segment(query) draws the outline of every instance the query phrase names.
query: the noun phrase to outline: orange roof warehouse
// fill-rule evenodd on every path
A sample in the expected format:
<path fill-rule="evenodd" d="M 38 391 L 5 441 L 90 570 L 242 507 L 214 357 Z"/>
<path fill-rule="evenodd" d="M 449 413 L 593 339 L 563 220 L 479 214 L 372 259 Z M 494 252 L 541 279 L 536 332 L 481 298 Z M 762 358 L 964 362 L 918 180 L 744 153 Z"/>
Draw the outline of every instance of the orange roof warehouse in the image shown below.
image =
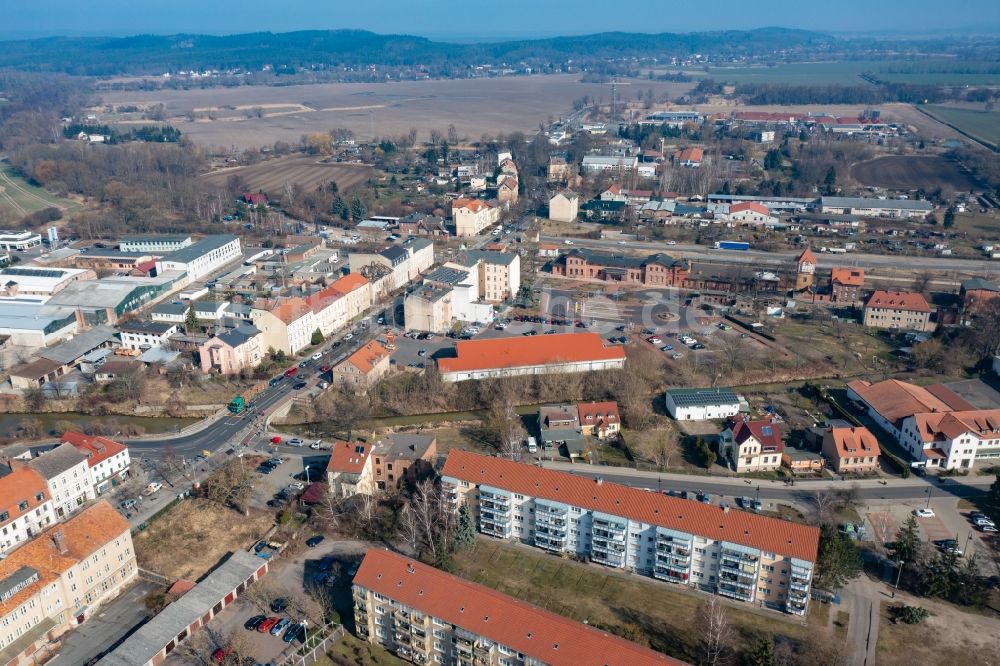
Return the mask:
<path fill-rule="evenodd" d="M 448 382 L 456 382 L 477 379 L 553 373 L 584 372 L 597 370 L 620 369 L 624 367 L 625 353 L 621 346 L 606 346 L 603 339 L 597 333 L 567 333 L 539 336 L 498 338 L 494 339 L 459 341 L 455 344 L 455 357 L 439 358 L 437 362 L 441 380 Z"/>

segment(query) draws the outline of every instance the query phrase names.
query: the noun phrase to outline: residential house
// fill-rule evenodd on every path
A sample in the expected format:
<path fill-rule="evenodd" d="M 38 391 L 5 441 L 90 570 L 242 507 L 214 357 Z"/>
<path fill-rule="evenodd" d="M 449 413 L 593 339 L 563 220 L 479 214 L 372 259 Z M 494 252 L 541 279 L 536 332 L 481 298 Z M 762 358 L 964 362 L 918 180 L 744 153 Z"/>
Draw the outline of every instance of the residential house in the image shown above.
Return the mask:
<path fill-rule="evenodd" d="M 560 253 L 560 245 L 549 243 L 539 243 L 537 247 L 537 256 L 545 258 L 557 258 Z"/>
<path fill-rule="evenodd" d="M 322 290 L 309 296 L 307 300 L 313 311 L 316 324 L 325 337 L 344 328 L 373 304 L 373 296 L 371 282 L 361 274 L 352 272 L 348 275 L 338 279 Z"/>
<path fill-rule="evenodd" d="M 754 420 L 742 417 L 730 417 L 725 427 L 719 436 L 718 447 L 720 460 L 726 461 L 736 473 L 765 472 L 777 470 L 780 466 L 784 449 L 780 423 L 771 419 Z"/>
<path fill-rule="evenodd" d="M 89 456 L 70 444 L 64 443 L 28 461 L 11 460 L 11 468 L 29 467 L 45 479 L 57 518 L 62 519 L 82 508 L 85 503 L 96 496 L 87 461 Z"/>
<path fill-rule="evenodd" d="M 376 443 L 372 452 L 372 457 L 374 461 L 373 474 L 376 487 L 382 490 L 394 490 L 408 469 L 419 461 L 423 461 L 429 466 L 433 467 L 437 453 L 437 443 L 435 437 L 416 434 L 394 433 L 385 436 Z"/>
<path fill-rule="evenodd" d="M 195 313 L 196 319 L 204 321 L 220 321 L 226 314 L 227 308 L 229 304 L 225 301 L 203 300 L 199 300 L 192 303 Z"/>
<path fill-rule="evenodd" d="M 235 327 L 227 328 L 222 332 L 212 336 L 199 346 L 198 353 L 202 372 L 216 372 L 222 375 L 232 375 L 256 368 L 262 361 L 266 352 L 262 343 L 264 336 L 256 327 L 248 323 L 242 323 Z"/>
<path fill-rule="evenodd" d="M 739 397 L 732 389 L 724 388 L 679 388 L 677 389 L 667 389 L 665 393 L 665 405 L 669 414 L 676 420 L 707 420 L 728 418 L 740 414 L 741 402 Z"/>
<path fill-rule="evenodd" d="M 52 526 L 0 560 L 0 652 L 4 664 L 44 663 L 63 645 L 60 636 L 102 612 L 102 606 L 125 590 L 139 574 L 128 522 L 109 504 L 102 500 L 61 524 Z"/>
<path fill-rule="evenodd" d="M 117 356 L 109 358 L 96 369 L 94 375 L 95 382 L 102 383 L 107 383 L 119 378 L 135 375 L 136 373 L 141 372 L 144 366 L 142 362 L 136 358 L 127 356 Z"/>
<path fill-rule="evenodd" d="M 978 409 L 946 386 L 937 384 L 922 387 L 897 380 L 888 380 L 874 384 L 861 380 L 848 383 L 848 397 L 858 403 L 874 421 L 893 436 L 912 458 L 916 465 L 945 469 L 972 469 L 977 462 L 992 463 L 1000 459 L 1000 409 Z"/>
<path fill-rule="evenodd" d="M 579 427 L 584 436 L 593 436 L 600 440 L 617 437 L 621 427 L 621 421 L 617 401 L 604 401 L 602 402 L 592 402 L 578 403 L 577 408 L 579 419 Z"/>
<path fill-rule="evenodd" d="M 494 319 L 494 306 L 486 301 L 480 291 L 480 276 L 477 268 L 467 268 L 460 262 L 447 264 L 432 271 L 425 276 L 424 284 L 450 291 L 452 316 L 454 320 L 468 322 L 488 322 Z M 420 321 L 419 311 L 413 318 L 406 321 Z"/>
<path fill-rule="evenodd" d="M 491 339 L 460 340 L 455 343 L 455 356 L 436 359 L 442 382 L 456 382 L 477 379 L 555 373 L 592 371 L 624 368 L 625 354 L 621 346 L 607 346 L 600 335 L 588 332 Z"/>
<path fill-rule="evenodd" d="M 452 201 L 452 217 L 455 227 L 455 235 L 461 237 L 474 236 L 480 233 L 485 229 L 497 223 L 500 216 L 500 207 L 484 200 L 459 198 Z"/>
<path fill-rule="evenodd" d="M 478 297 L 489 303 L 501 303 L 516 296 L 520 288 L 521 273 L 520 266 L 520 255 L 516 253 L 473 250 L 454 261 L 446 263 L 445 267 L 451 267 L 477 273 Z"/>
<path fill-rule="evenodd" d="M 351 389 L 358 393 L 364 393 L 380 381 L 390 370 L 390 352 L 379 340 L 372 340 L 358 349 L 342 362 L 332 369 L 332 379 L 334 384 Z"/>
<path fill-rule="evenodd" d="M 419 213 L 413 213 L 400 219 L 399 224 L 399 233 L 403 235 L 438 237 L 443 237 L 449 235 L 443 218 Z"/>
<path fill-rule="evenodd" d="M 685 260 L 676 259 L 664 253 L 658 253 L 642 257 L 620 254 L 607 253 L 580 248 L 576 248 L 562 255 L 551 267 L 552 274 L 567 277 L 663 287 L 682 286 L 690 272 L 690 264 Z"/>
<path fill-rule="evenodd" d="M 930 321 L 932 309 L 922 294 L 915 292 L 876 290 L 864 304 L 862 324 L 867 327 L 922 332 L 933 331 L 935 325 Z"/>
<path fill-rule="evenodd" d="M 47 526 L 58 521 L 46 480 L 31 467 L 15 467 L 8 473 L 0 477 L 0 555 L 35 537 Z M 4 638 L 0 631 L 0 639 Z"/>
<path fill-rule="evenodd" d="M 251 316 L 254 327 L 259 330 L 262 336 L 260 344 L 265 351 L 271 349 L 284 351 L 286 354 L 293 355 L 310 345 L 312 336 L 318 325 L 312 309 L 306 301 L 298 296 L 277 301 L 273 300 L 262 300 L 254 303 Z"/>
<path fill-rule="evenodd" d="M 584 172 L 590 174 L 605 172 L 622 173 L 635 170 L 638 165 L 638 156 L 614 155 L 585 155 L 582 160 L 581 167 Z"/>
<path fill-rule="evenodd" d="M 81 432 L 68 430 L 61 435 L 62 443 L 70 445 L 86 456 L 89 473 L 95 496 L 99 496 L 124 482 L 128 476 L 130 467 L 130 454 L 127 446 L 105 437 L 87 435 Z"/>
<path fill-rule="evenodd" d="M 1000 287 L 996 282 L 982 278 L 973 278 L 961 281 L 960 292 L 960 298 L 963 311 L 972 314 L 979 313 L 991 306 L 1000 295 Z"/>
<path fill-rule="evenodd" d="M 359 494 L 371 495 L 375 489 L 373 474 L 373 463 L 370 444 L 359 442 L 354 443 L 343 441 L 338 441 L 333 444 L 327 468 L 327 483 L 330 493 L 336 498 L 344 498 Z"/>
<path fill-rule="evenodd" d="M 501 175 L 497 180 L 497 200 L 502 204 L 507 204 L 516 203 L 518 196 L 518 180 L 516 176 L 506 175 Z"/>
<path fill-rule="evenodd" d="M 582 457 L 584 449 L 583 433 L 580 426 L 579 412 L 575 404 L 541 406 L 539 410 L 539 437 L 542 448 L 546 450 L 565 447 L 567 456 L 571 458 L 577 458 Z"/>
<path fill-rule="evenodd" d="M 253 207 L 266 207 L 269 203 L 267 195 L 262 192 L 247 192 L 242 195 L 243 202 Z"/>
<path fill-rule="evenodd" d="M 579 195 L 570 190 L 563 190 L 552 196 L 549 201 L 549 218 L 555 221 L 564 222 L 575 222 L 579 213 Z"/>
<path fill-rule="evenodd" d="M 673 157 L 674 163 L 682 167 L 693 168 L 700 167 L 704 160 L 704 149 L 697 147 L 689 147 L 675 153 Z"/>
<path fill-rule="evenodd" d="M 184 324 L 187 318 L 187 314 L 191 307 L 189 303 L 177 301 L 165 301 L 156 305 L 151 309 L 150 314 L 152 321 L 179 324 Z"/>
<path fill-rule="evenodd" d="M 177 332 L 178 327 L 176 323 L 161 321 L 133 321 L 129 322 L 119 322 L 116 327 L 120 333 L 122 345 L 125 349 L 138 350 L 144 350 L 156 347 L 161 347 L 168 343 L 170 337 Z"/>
<path fill-rule="evenodd" d="M 831 468 L 839 474 L 854 473 L 870 473 L 879 471 L 879 462 L 880 448 L 876 438 L 866 427 L 852 427 L 830 428 L 824 436 L 822 450 L 828 461 Z"/>
<path fill-rule="evenodd" d="M 786 447 L 782 453 L 782 463 L 793 475 L 814 474 L 819 474 L 823 471 L 824 463 L 822 456 L 814 452 L 796 448 Z"/>
<path fill-rule="evenodd" d="M 796 280 L 794 290 L 796 292 L 804 291 L 813 287 L 815 280 L 815 273 L 817 265 L 817 260 L 810 247 L 806 247 L 796 260 Z"/>
<path fill-rule="evenodd" d="M 860 301 L 865 282 L 865 276 L 864 269 L 858 268 L 840 268 L 832 268 L 831 275 L 831 300 L 836 303 L 854 304 Z"/>
<path fill-rule="evenodd" d="M 606 632 L 572 620 L 387 550 L 369 548 L 352 582 L 355 626 L 359 637 L 388 650 L 401 658 L 416 664 L 474 663 L 486 665 L 545 664 L 552 666 L 577 666 L 594 663 L 595 655 L 604 666 L 682 665 L 679 661 Z"/>
<path fill-rule="evenodd" d="M 555 183 L 566 183 L 575 175 L 571 166 L 564 156 L 550 156 L 547 168 L 547 181 Z"/>
<path fill-rule="evenodd" d="M 473 510 L 480 533 L 497 538 L 514 540 L 560 555 L 588 558 L 591 562 L 724 596 L 729 599 L 802 616 L 806 613 L 819 543 L 819 528 L 646 491 L 641 489 L 493 457 L 452 449 L 442 471 L 442 487 L 456 509 L 463 503 Z"/>

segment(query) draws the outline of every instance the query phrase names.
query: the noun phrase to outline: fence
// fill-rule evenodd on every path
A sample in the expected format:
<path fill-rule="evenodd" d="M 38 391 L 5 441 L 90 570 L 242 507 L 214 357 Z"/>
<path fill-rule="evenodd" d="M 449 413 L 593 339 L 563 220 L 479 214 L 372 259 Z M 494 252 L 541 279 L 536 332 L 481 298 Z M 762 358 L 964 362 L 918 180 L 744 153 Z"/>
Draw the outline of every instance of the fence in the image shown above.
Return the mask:
<path fill-rule="evenodd" d="M 168 587 L 175 581 L 159 573 L 139 567 L 138 574 L 139 579 L 157 584 L 164 587 Z"/>
<path fill-rule="evenodd" d="M 342 625 L 335 625 L 327 624 L 318 635 L 326 634 L 322 639 L 316 640 L 316 635 L 311 636 L 306 640 L 306 645 L 297 652 L 288 656 L 284 661 L 278 662 L 279 666 L 309 666 L 325 655 L 330 646 L 344 636 L 346 632 Z"/>

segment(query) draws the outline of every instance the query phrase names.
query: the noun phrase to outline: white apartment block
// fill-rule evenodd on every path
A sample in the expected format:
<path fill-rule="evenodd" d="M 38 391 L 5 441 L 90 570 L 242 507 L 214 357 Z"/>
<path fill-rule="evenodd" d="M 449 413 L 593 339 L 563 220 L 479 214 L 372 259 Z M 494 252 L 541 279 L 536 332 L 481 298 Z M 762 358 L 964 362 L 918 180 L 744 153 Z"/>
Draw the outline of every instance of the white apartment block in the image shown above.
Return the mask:
<path fill-rule="evenodd" d="M 75 431 L 65 431 L 61 438 L 62 442 L 69 444 L 87 457 L 87 463 L 90 474 L 90 481 L 96 495 L 100 495 L 116 486 L 127 478 L 130 466 L 130 456 L 128 448 L 123 444 L 101 436 L 91 436 Z"/>
<path fill-rule="evenodd" d="M 0 560 L 0 652 L 8 664 L 41 663 L 51 657 L 51 650 L 60 645 L 57 638 L 97 613 L 102 605 L 119 594 L 139 574 L 127 521 L 106 502 L 103 501 L 81 512 L 62 524 L 50 528 Z"/>
<path fill-rule="evenodd" d="M 477 516 L 479 532 L 492 537 L 522 542 L 551 552 L 586 557 L 589 561 L 735 599 L 798 615 L 805 615 L 820 536 L 817 528 L 627 487 L 452 449 L 444 466 L 442 484 L 456 506 L 466 502 Z"/>
<path fill-rule="evenodd" d="M 61 444 L 55 448 L 27 461 L 13 460 L 12 464 L 16 467 L 26 466 L 38 473 L 46 482 L 49 495 L 52 500 L 55 514 L 60 520 L 81 509 L 86 502 L 95 498 L 95 493 L 87 463 L 87 456 L 69 444 Z"/>
<path fill-rule="evenodd" d="M 57 520 L 54 508 L 45 479 L 32 469 L 24 467 L 15 470 L 0 479 L 0 553 L 4 553 L 30 539 Z"/>
<path fill-rule="evenodd" d="M 187 273 L 189 281 L 195 282 L 228 264 L 243 259 L 240 238 L 229 235 L 210 235 L 192 245 L 188 246 L 164 256 L 156 262 L 157 275 L 167 271 L 182 271 Z"/>
<path fill-rule="evenodd" d="M 457 199 L 452 202 L 452 217 L 454 222 L 456 236 L 464 237 L 477 235 L 487 228 L 497 223 L 500 217 L 500 207 L 479 199 Z"/>
<path fill-rule="evenodd" d="M 170 253 L 192 245 L 192 239 L 190 235 L 178 234 L 174 235 L 164 234 L 162 235 L 146 235 L 126 236 L 121 239 L 119 246 L 120 252 L 141 253 Z"/>

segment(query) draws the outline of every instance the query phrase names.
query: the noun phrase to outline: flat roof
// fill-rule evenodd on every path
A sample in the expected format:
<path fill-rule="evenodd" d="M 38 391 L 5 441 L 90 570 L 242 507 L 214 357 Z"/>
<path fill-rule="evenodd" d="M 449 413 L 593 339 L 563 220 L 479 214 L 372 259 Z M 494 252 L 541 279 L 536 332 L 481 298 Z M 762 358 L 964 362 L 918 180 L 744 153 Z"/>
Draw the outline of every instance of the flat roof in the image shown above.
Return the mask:
<path fill-rule="evenodd" d="M 886 199 L 851 197 L 833 197 L 825 196 L 820 198 L 821 206 L 860 208 L 874 208 L 923 211 L 931 211 L 935 208 L 931 202 L 920 200 Z"/>
<path fill-rule="evenodd" d="M 207 613 L 213 607 L 265 565 L 265 561 L 246 551 L 237 551 L 193 588 L 160 612 L 143 625 L 114 650 L 97 663 L 104 666 L 134 666 L 147 663 L 181 632 Z"/>
<path fill-rule="evenodd" d="M 148 235 L 126 235 L 121 238 L 121 243 L 139 243 L 162 242 L 183 242 L 191 238 L 191 234 L 150 234 Z"/>
<path fill-rule="evenodd" d="M 64 364 L 71 363 L 97 348 L 117 341 L 116 331 L 108 326 L 100 325 L 79 333 L 69 340 L 51 348 L 40 351 L 39 356 Z"/>
<path fill-rule="evenodd" d="M 226 234 L 219 234 L 215 235 L 210 235 L 193 244 L 161 257 L 160 261 L 167 262 L 188 263 L 197 259 L 211 251 L 218 249 L 234 241 L 239 240 L 237 236 Z"/>

